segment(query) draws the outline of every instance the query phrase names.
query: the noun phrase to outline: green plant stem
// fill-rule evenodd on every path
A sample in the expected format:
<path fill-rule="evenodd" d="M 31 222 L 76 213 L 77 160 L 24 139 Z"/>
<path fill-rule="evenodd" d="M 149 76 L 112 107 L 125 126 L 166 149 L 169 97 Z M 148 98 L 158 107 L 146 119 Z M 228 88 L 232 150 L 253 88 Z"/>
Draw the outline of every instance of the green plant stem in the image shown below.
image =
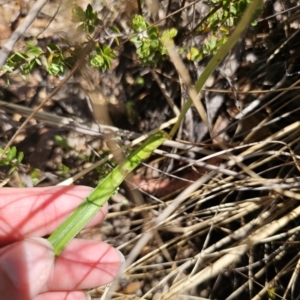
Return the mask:
<path fill-rule="evenodd" d="M 93 191 L 77 208 L 52 234 L 48 239 L 53 246 L 55 255 L 58 256 L 66 246 L 79 232 L 96 214 L 103 206 L 106 202 L 115 192 L 119 186 L 125 179 L 128 174 L 132 171 L 143 161 L 150 156 L 152 152 L 160 146 L 167 138 L 167 134 L 161 131 L 149 137 L 138 149 L 128 156 L 124 162 L 116 167 L 105 179 L 103 179 Z"/>

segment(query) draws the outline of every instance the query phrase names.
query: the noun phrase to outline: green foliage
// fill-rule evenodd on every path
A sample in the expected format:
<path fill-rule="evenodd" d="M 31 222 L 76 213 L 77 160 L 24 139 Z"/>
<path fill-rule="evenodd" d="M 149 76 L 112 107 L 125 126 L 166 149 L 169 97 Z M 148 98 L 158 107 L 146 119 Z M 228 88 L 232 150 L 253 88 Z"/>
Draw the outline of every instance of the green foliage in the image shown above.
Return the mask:
<path fill-rule="evenodd" d="M 55 135 L 54 138 L 55 143 L 63 149 L 68 150 L 71 148 L 66 140 L 66 138 L 65 140 L 62 136 L 58 135 Z"/>
<path fill-rule="evenodd" d="M 6 72 L 10 73 L 14 71 L 19 68 L 22 74 L 25 75 L 30 74 L 36 66 L 43 65 L 47 71 L 51 74 L 56 76 L 61 75 L 65 72 L 65 66 L 64 57 L 62 51 L 58 45 L 51 43 L 47 44 L 45 53 L 40 47 L 36 46 L 32 43 L 27 42 L 24 52 L 17 51 L 10 56 L 7 61 L 2 70 L 2 72 Z"/>
<path fill-rule="evenodd" d="M 47 60 L 47 71 L 51 74 L 56 76 L 61 75 L 63 75 L 65 71 L 65 67 L 64 58 L 61 48 L 57 45 L 52 43 L 48 43 L 50 44 L 47 44 L 47 49 L 49 54 Z"/>
<path fill-rule="evenodd" d="M 137 50 L 137 54 L 142 64 L 147 64 L 154 65 L 161 59 L 163 55 L 168 53 L 163 45 L 163 41 L 168 38 L 173 38 L 177 35 L 177 31 L 175 28 L 170 30 L 166 30 L 160 35 L 159 31 L 157 26 L 149 26 L 149 24 L 141 15 L 137 15 L 133 17 L 132 24 L 133 29 L 136 35 L 130 40 L 135 44 Z"/>
<path fill-rule="evenodd" d="M 77 30 L 91 34 L 94 32 L 96 27 L 102 24 L 101 20 L 98 17 L 98 16 L 97 12 L 95 12 L 90 4 L 88 4 L 86 9 L 85 11 L 80 7 L 76 5 L 73 6 L 72 11 L 72 17 L 71 21 L 74 23 L 78 23 L 77 26 Z"/>
<path fill-rule="evenodd" d="M 203 56 L 198 49 L 199 48 L 194 47 L 191 47 L 187 53 L 187 58 L 192 61 L 196 61 L 196 60 L 200 61 L 201 60 Z M 184 50 L 183 51 L 184 53 Z"/>
<path fill-rule="evenodd" d="M 37 47 L 32 43 L 28 42 L 26 42 L 26 50 L 23 52 L 17 51 L 9 57 L 6 64 L 4 65 L 3 70 L 9 72 L 13 72 L 15 69 L 20 68 L 22 74 L 24 75 L 29 74 L 33 70 L 36 65 L 41 65 L 41 60 L 38 58 L 45 53 L 43 51 L 41 48 Z"/>
<path fill-rule="evenodd" d="M 38 184 L 40 182 L 42 175 L 42 171 L 40 169 L 36 168 L 34 168 L 30 173 L 30 175 L 32 182 L 34 186 Z"/>
<path fill-rule="evenodd" d="M 103 73 L 111 67 L 112 60 L 116 58 L 116 53 L 112 47 L 105 44 L 100 44 L 90 36 L 103 25 L 96 12 L 89 3 L 85 9 L 77 5 L 73 5 L 71 22 L 72 21 L 77 30 L 85 34 L 86 40 L 79 43 L 72 43 L 62 38 L 60 44 L 50 43 L 46 45 L 44 50 L 36 45 L 37 42 L 27 42 L 24 50 L 15 52 L 9 57 L 5 66 L 0 70 L 0 74 L 13 72 L 18 69 L 25 75 L 31 73 L 34 68 L 38 66 L 44 67 L 50 75 L 59 76 L 64 74 L 67 69 L 71 69 L 78 60 L 82 58 L 86 44 L 90 43 L 92 47 L 90 48 L 86 62 L 95 68 L 99 68 Z M 232 30 L 238 23 L 242 15 L 246 9 L 250 0 L 207 0 L 207 3 L 211 8 L 208 14 L 193 31 L 193 35 L 208 35 L 202 47 L 198 48 L 194 47 L 183 47 L 181 54 L 185 53 L 188 59 L 193 60 L 200 60 L 205 56 L 214 55 L 221 46 L 225 44 Z M 174 39 L 177 35 L 177 29 L 173 28 L 160 31 L 158 27 L 148 23 L 142 15 L 135 15 L 132 19 L 131 26 L 134 34 L 130 41 L 135 45 L 137 55 L 142 65 L 148 64 L 154 66 L 161 60 L 165 58 L 167 53 L 165 47 L 163 46 L 167 39 Z M 116 45 L 120 44 L 118 36 L 122 35 L 120 29 L 115 25 L 111 25 L 108 29 L 115 34 L 112 35 Z M 262 9 L 258 7 L 257 12 Z"/>
<path fill-rule="evenodd" d="M 115 51 L 106 45 L 100 45 L 92 39 L 90 35 L 95 31 L 96 27 L 101 26 L 102 23 L 98 16 L 97 12 L 95 12 L 89 3 L 85 11 L 81 7 L 74 5 L 72 9 L 72 22 L 77 24 L 76 29 L 87 34 L 85 42 L 72 44 L 61 37 L 61 45 L 52 43 L 48 43 L 44 49 L 35 45 L 36 42 L 26 43 L 26 47 L 21 51 L 16 51 L 8 58 L 6 63 L 0 71 L 0 75 L 4 73 L 11 73 L 18 69 L 19 69 L 24 76 L 31 73 L 36 66 L 43 66 L 49 74 L 56 76 L 60 76 L 64 74 L 67 69 L 71 69 L 78 60 L 82 58 L 83 49 L 87 42 L 91 42 L 93 46 L 91 50 L 89 62 L 93 67 L 99 68 L 104 72 L 111 66 L 111 62 L 115 57 Z"/>
<path fill-rule="evenodd" d="M 90 64 L 94 67 L 99 68 L 104 72 L 108 69 L 109 69 L 111 65 L 111 61 L 116 58 L 115 54 L 115 50 L 114 52 L 109 46 L 105 45 L 104 44 L 101 48 L 98 43 L 95 47 L 95 51 L 96 53 L 91 54 L 90 57 Z"/>
<path fill-rule="evenodd" d="M 24 156 L 23 152 L 17 152 L 17 150 L 15 146 L 11 147 L 10 146 L 4 154 L 3 150 L 4 151 L 1 147 L 0 150 L 0 154 L 2 157 L 0 160 L 0 167 L 10 167 L 8 173 L 9 174 L 13 173 L 17 168 L 20 163 L 21 165 L 22 159 L 23 161 Z"/>
<path fill-rule="evenodd" d="M 145 83 L 144 78 L 140 76 L 139 75 L 136 79 L 136 83 L 139 85 L 143 86 Z"/>
<path fill-rule="evenodd" d="M 193 61 L 196 60 L 201 60 L 204 56 L 213 55 L 217 52 L 220 47 L 226 43 L 231 32 L 236 26 L 240 20 L 247 7 L 251 0 L 210 0 L 212 1 L 205 3 L 211 6 L 211 8 L 207 18 L 196 30 L 195 34 L 198 35 L 208 34 L 208 37 L 203 45 L 199 50 L 194 47 L 189 48 L 186 52 L 187 58 Z M 251 23 L 252 26 L 256 25 L 256 20 Z"/>
<path fill-rule="evenodd" d="M 60 174 L 59 174 L 60 176 L 58 177 L 63 178 L 67 178 L 71 175 L 69 174 L 70 172 L 70 168 L 67 166 L 63 164 L 61 164 L 58 168 L 58 170 Z"/>

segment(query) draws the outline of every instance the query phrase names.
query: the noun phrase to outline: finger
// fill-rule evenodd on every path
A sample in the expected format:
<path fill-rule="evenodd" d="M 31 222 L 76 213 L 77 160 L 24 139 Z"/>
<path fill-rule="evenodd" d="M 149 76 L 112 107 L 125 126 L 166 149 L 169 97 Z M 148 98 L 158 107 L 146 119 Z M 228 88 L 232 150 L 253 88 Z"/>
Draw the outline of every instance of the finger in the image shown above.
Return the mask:
<path fill-rule="evenodd" d="M 65 187 L 29 188 L 0 188 L 0 245 L 11 243 L 15 241 L 22 240 L 26 237 L 31 236 L 43 236 L 52 233 L 83 200 L 87 196 L 91 193 L 92 189 L 88 187 L 80 186 L 67 186 Z M 107 213 L 107 206 L 106 204 L 87 226 L 91 226 L 101 222 Z"/>
<path fill-rule="evenodd" d="M 118 274 L 125 260 L 122 254 L 111 246 L 103 242 L 99 242 L 90 240 L 73 239 L 67 247 L 56 260 L 53 272 L 47 284 L 47 291 L 64 290 L 76 290 L 94 288 L 108 283 L 114 280 Z"/>
<path fill-rule="evenodd" d="M 33 299 L 34 300 L 76 300 L 86 300 L 91 298 L 87 296 L 87 294 L 81 291 L 75 291 L 73 292 L 49 292 L 40 294 Z"/>
<path fill-rule="evenodd" d="M 28 238 L 30 239 L 15 243 L 0 249 L 0 291 L 1 299 L 12 300 L 18 299 L 21 300 L 30 300 L 35 296 L 43 289 L 51 274 L 54 266 L 54 254 L 52 245 L 47 240 L 40 238 Z"/>

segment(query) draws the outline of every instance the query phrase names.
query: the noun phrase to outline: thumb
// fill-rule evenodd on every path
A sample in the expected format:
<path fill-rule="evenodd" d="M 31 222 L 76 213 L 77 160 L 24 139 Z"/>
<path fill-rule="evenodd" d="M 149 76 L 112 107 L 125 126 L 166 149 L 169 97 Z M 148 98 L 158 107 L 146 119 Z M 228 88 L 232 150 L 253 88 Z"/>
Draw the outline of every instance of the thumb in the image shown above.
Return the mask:
<path fill-rule="evenodd" d="M 48 241 L 42 238 L 29 238 L 22 241 L 12 244 L 0 249 L 0 294 L 2 299 L 11 300 L 9 299 L 29 300 L 33 298 L 43 289 L 51 274 L 54 263 L 54 254 L 52 246 Z"/>

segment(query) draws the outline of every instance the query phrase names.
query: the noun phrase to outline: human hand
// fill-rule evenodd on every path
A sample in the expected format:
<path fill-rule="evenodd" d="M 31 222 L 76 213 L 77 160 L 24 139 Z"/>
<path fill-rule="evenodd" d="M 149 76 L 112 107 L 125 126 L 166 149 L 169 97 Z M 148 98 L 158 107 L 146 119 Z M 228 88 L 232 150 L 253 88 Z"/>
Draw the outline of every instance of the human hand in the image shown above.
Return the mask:
<path fill-rule="evenodd" d="M 123 255 L 117 250 L 105 243 L 91 240 L 73 239 L 59 257 L 55 259 L 52 245 L 45 239 L 41 237 L 52 233 L 62 222 L 82 201 L 93 189 L 81 186 L 69 186 L 67 187 L 28 188 L 0 188 L 0 298 L 7 300 L 76 300 L 88 299 L 86 294 L 82 290 L 104 285 L 112 281 L 117 275 L 124 260 Z M 107 204 L 100 211 L 90 222 L 87 226 L 92 226 L 102 221 L 107 212 Z"/>

